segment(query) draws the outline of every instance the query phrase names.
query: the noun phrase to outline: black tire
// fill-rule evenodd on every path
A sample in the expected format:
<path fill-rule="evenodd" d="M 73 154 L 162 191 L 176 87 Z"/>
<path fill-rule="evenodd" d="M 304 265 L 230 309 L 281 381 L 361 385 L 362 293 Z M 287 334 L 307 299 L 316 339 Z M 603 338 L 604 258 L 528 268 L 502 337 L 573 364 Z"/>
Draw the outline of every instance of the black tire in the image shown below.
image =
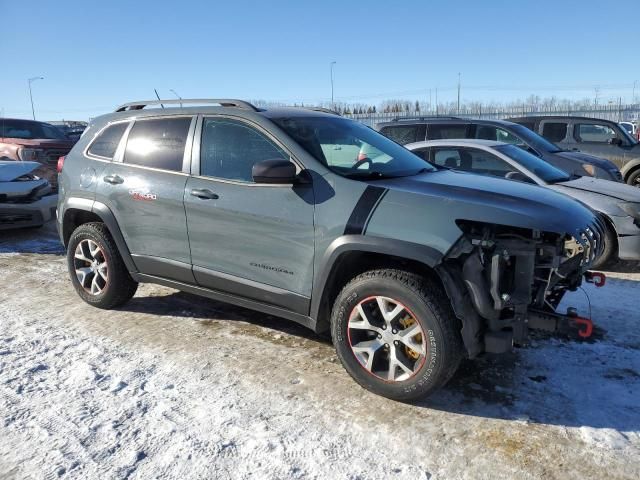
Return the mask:
<path fill-rule="evenodd" d="M 636 169 L 630 173 L 626 180 L 626 183 L 637 188 L 640 188 L 640 168 Z"/>
<path fill-rule="evenodd" d="M 416 274 L 394 269 L 380 269 L 366 272 L 356 277 L 345 286 L 334 303 L 331 320 L 332 339 L 338 356 L 347 372 L 365 389 L 388 398 L 401 401 L 409 401 L 424 397 L 443 386 L 455 373 L 464 355 L 460 330 L 460 323 L 453 313 L 449 299 L 441 287 L 434 282 Z M 375 296 L 389 297 L 404 305 L 419 324 L 424 334 L 426 351 L 421 365 L 414 366 L 413 375 L 405 380 L 384 380 L 361 364 L 351 346 L 351 340 L 348 326 L 350 317 L 355 308 Z"/>
<path fill-rule="evenodd" d="M 604 250 L 600 257 L 598 257 L 591 267 L 592 270 L 602 270 L 615 264 L 618 260 L 617 255 L 618 246 L 617 241 L 617 234 L 613 231 L 611 226 L 607 222 L 607 227 L 605 231 L 604 246 Z"/>
<path fill-rule="evenodd" d="M 116 245 L 106 226 L 102 223 L 85 223 L 75 229 L 70 238 L 67 250 L 67 264 L 72 283 L 78 294 L 86 303 L 101 309 L 111 309 L 122 305 L 132 298 L 137 290 L 138 284 L 131 277 L 119 253 Z M 108 275 L 101 292 L 97 294 L 90 293 L 81 284 L 75 271 L 76 265 L 75 253 L 79 244 L 87 239 L 98 245 L 108 267 Z"/>

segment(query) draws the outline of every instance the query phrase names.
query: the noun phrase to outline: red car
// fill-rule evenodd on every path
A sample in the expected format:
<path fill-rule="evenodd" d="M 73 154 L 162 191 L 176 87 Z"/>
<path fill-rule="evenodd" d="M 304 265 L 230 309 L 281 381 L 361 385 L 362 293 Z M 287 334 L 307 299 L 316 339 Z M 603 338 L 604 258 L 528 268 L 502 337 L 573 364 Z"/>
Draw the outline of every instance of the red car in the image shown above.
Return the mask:
<path fill-rule="evenodd" d="M 54 188 L 57 188 L 57 177 L 56 166 L 59 157 L 68 154 L 75 142 L 71 140 L 58 128 L 49 124 L 32 120 L 0 118 L 0 160 L 33 161 L 40 163 L 42 167 L 33 172 L 42 178 L 46 178 Z"/>

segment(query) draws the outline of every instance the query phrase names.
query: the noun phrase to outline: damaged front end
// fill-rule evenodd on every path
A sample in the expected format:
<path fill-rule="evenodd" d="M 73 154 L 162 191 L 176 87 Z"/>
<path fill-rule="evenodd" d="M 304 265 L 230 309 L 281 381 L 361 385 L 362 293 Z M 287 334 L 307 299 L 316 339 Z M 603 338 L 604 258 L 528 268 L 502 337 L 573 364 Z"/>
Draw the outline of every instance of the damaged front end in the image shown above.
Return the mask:
<path fill-rule="evenodd" d="M 0 161 L 0 230 L 40 226 L 55 216 L 55 212 L 57 201 L 57 195 L 53 194 L 51 184 L 45 179 L 40 178 L 33 173 L 41 166 L 36 162 L 28 162 Z"/>
<path fill-rule="evenodd" d="M 581 320 L 572 309 L 565 315 L 555 312 L 566 292 L 576 290 L 581 284 L 585 275 L 592 279 L 588 270 L 595 259 L 603 252 L 604 227 L 595 216 L 594 222 L 571 235 L 498 225 L 461 221 L 457 223 L 463 234 L 438 268 L 446 288 L 451 297 L 455 312 L 463 324 L 462 334 L 465 345 L 471 357 L 483 352 L 501 353 L 508 350 L 514 345 L 526 345 L 529 328 L 554 331 L 567 331 L 573 326 L 580 327 Z M 582 333 L 591 326 L 589 321 Z"/>

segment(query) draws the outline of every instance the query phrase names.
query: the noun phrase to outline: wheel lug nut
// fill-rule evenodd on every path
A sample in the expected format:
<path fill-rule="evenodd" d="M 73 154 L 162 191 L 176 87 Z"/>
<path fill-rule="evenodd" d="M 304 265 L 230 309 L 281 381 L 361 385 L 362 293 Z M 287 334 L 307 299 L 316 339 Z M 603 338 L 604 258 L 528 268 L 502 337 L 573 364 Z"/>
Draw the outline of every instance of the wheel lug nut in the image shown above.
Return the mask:
<path fill-rule="evenodd" d="M 382 336 L 383 335 L 379 334 L 377 336 L 378 339 L 382 338 Z"/>
<path fill-rule="evenodd" d="M 397 334 L 398 333 L 396 329 L 393 329 L 392 332 L 393 334 Z"/>
<path fill-rule="evenodd" d="M 386 325 L 383 325 L 382 328 L 384 330 L 386 330 Z"/>

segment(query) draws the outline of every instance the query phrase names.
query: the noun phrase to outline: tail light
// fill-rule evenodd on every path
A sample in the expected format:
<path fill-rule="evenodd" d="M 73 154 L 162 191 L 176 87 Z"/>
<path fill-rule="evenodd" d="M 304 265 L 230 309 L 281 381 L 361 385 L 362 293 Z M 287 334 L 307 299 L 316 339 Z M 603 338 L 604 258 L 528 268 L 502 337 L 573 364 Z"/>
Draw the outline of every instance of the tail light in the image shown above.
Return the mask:
<path fill-rule="evenodd" d="M 63 168 L 64 162 L 66 158 L 66 156 L 61 156 L 58 158 L 57 165 L 57 173 L 61 173 L 61 172 Z"/>

